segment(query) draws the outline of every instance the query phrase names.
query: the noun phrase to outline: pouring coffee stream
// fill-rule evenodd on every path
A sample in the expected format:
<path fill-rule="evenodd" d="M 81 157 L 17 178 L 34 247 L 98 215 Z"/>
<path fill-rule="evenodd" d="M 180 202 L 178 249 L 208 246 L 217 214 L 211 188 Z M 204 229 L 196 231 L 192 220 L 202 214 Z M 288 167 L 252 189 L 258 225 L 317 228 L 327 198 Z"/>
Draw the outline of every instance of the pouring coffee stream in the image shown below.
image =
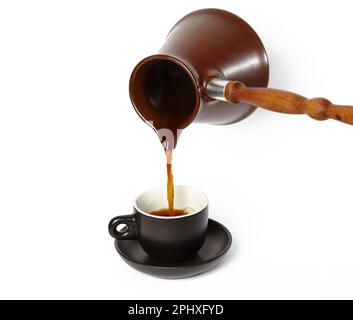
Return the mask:
<path fill-rule="evenodd" d="M 165 151 L 167 163 L 166 165 L 167 167 L 167 194 L 168 208 L 163 208 L 159 210 L 150 212 L 151 214 L 159 216 L 173 216 L 182 215 L 184 214 L 184 210 L 179 210 L 174 208 L 174 182 L 172 170 L 172 154 L 173 150 L 171 149 L 166 149 Z"/>
<path fill-rule="evenodd" d="M 332 104 L 329 100 L 322 98 L 308 99 L 297 94 L 281 90 L 267 88 L 269 77 L 269 62 L 264 46 L 255 31 L 244 20 L 229 12 L 217 9 L 203 9 L 191 13 L 182 18 L 170 31 L 164 44 L 158 54 L 147 57 L 137 64 L 130 77 L 130 98 L 138 115 L 156 131 L 169 158 L 167 166 L 168 178 L 169 212 L 176 208 L 171 200 L 173 179 L 171 157 L 172 151 L 176 146 L 181 132 L 192 123 L 203 123 L 221 125 L 233 124 L 246 118 L 258 107 L 277 112 L 291 114 L 306 114 L 316 120 L 332 119 L 353 125 L 353 106 L 341 106 Z"/>

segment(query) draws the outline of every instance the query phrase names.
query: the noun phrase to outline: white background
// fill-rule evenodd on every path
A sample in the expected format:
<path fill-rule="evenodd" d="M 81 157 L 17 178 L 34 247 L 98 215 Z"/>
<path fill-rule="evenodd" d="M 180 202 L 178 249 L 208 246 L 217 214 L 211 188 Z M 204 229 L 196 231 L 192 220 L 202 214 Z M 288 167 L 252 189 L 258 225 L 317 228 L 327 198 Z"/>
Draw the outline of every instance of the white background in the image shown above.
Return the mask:
<path fill-rule="evenodd" d="M 175 182 L 204 189 L 210 199 L 211 217 L 225 224 L 232 232 L 235 242 L 226 261 L 216 269 L 199 277 L 175 281 L 156 279 L 133 270 L 120 259 L 107 232 L 107 223 L 116 214 L 130 214 L 133 198 L 147 187 L 165 183 L 164 156 L 156 135 L 139 118 L 131 106 L 128 94 L 128 79 L 135 64 L 144 57 L 157 52 L 171 26 L 187 12 L 206 7 L 217 7 L 234 12 L 250 23 L 263 39 L 271 64 L 270 86 L 294 91 L 309 97 L 323 96 L 338 104 L 353 104 L 352 1 L 289 1 L 267 0 L 209 1 L 131 1 L 1 1 L 0 6 L 0 298 L 48 298 L 169 299 L 328 298 L 353 298 L 353 202 L 352 191 L 353 171 L 353 127 L 333 121 L 317 122 L 305 116 L 282 115 L 260 110 L 241 123 L 227 127 L 194 125 L 183 133 L 175 154 Z"/>

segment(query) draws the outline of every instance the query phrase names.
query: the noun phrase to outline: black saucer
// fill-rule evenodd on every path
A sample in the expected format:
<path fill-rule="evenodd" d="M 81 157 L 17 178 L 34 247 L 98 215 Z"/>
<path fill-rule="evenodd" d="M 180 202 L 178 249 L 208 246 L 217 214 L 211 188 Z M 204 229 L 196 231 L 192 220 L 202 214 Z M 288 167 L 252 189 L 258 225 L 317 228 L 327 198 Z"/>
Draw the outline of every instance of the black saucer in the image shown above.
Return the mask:
<path fill-rule="evenodd" d="M 180 263 L 168 263 L 160 262 L 150 257 L 142 248 L 137 240 L 115 240 L 115 248 L 128 265 L 140 271 L 159 278 L 175 279 L 191 277 L 202 273 L 210 269 L 220 262 L 230 247 L 232 242 L 232 237 L 230 233 L 222 224 L 210 219 L 208 225 L 208 229 L 206 239 L 202 247 L 196 255 L 195 257 L 190 260 Z"/>

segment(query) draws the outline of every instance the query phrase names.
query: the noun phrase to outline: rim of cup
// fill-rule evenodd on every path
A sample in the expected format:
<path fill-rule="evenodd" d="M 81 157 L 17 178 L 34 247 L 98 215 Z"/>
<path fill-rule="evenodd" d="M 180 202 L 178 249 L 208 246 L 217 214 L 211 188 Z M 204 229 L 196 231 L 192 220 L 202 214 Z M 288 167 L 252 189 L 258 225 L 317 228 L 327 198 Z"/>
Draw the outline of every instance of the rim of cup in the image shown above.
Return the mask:
<path fill-rule="evenodd" d="M 201 207 L 201 209 L 199 209 L 192 213 L 178 216 L 159 216 L 151 214 L 141 209 L 138 204 L 139 199 L 147 193 L 152 192 L 156 192 L 160 190 L 166 190 L 167 187 L 165 185 L 163 186 L 159 185 L 154 187 L 149 188 L 142 192 L 136 197 L 134 201 L 134 205 L 133 205 L 136 210 L 142 214 L 143 214 L 152 218 L 166 220 L 181 219 L 193 216 L 203 211 L 208 205 L 209 204 L 207 195 L 204 192 L 197 188 L 184 185 L 176 185 L 174 186 L 174 190 L 181 188 L 183 189 L 187 189 L 191 190 L 200 194 L 203 199 L 204 203 Z M 155 209 L 157 210 L 161 209 L 160 207 L 159 209 Z"/>

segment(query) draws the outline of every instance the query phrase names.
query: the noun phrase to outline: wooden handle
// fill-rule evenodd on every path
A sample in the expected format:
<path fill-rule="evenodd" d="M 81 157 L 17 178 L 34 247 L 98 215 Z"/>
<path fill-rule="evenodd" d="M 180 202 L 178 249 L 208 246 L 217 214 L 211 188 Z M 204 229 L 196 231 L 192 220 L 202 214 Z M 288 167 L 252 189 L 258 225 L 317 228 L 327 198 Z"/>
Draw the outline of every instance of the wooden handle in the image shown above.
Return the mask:
<path fill-rule="evenodd" d="M 226 86 L 224 94 L 226 100 L 235 103 L 243 102 L 272 111 L 290 114 L 306 114 L 312 118 L 318 120 L 334 119 L 345 123 L 353 125 L 353 106 L 346 106 L 334 105 L 328 99 L 320 98 L 308 99 L 297 94 L 282 90 L 265 88 L 251 88 L 247 87 L 242 83 L 238 81 L 231 81 Z"/>

